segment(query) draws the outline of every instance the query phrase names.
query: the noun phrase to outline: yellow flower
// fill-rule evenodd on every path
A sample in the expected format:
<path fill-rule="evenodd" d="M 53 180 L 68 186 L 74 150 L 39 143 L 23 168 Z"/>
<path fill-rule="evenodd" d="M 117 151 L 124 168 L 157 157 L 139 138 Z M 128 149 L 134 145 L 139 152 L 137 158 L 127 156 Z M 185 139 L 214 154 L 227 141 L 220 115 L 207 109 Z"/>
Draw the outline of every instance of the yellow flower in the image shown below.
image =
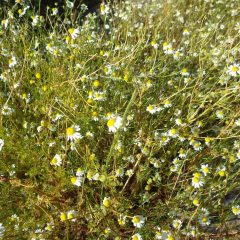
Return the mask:
<path fill-rule="evenodd" d="M 39 79 L 41 78 L 41 74 L 39 72 L 35 74 L 35 76 L 38 80 Z"/>
<path fill-rule="evenodd" d="M 70 42 L 71 39 L 70 36 L 66 36 L 66 41 L 67 43 Z"/>
<path fill-rule="evenodd" d="M 233 214 L 236 215 L 240 214 L 240 206 L 233 206 L 232 209 Z"/>
<path fill-rule="evenodd" d="M 168 235 L 168 236 L 167 240 L 175 240 L 175 239 L 172 235 Z"/>
<path fill-rule="evenodd" d="M 74 32 L 74 28 L 69 28 L 71 29 L 68 29 L 69 34 L 72 35 Z"/>
<path fill-rule="evenodd" d="M 136 216 L 134 216 L 132 220 L 132 222 L 136 224 L 140 222 L 140 217 Z"/>
<path fill-rule="evenodd" d="M 110 208 L 111 202 L 110 198 L 105 197 L 103 200 L 103 205 L 108 208 L 109 206 Z"/>
<path fill-rule="evenodd" d="M 211 142 L 211 138 L 210 137 L 206 137 L 205 139 L 205 143 L 208 144 Z"/>
<path fill-rule="evenodd" d="M 66 130 L 67 137 L 68 136 L 72 136 L 74 133 L 75 132 L 73 127 L 68 127 Z"/>
<path fill-rule="evenodd" d="M 196 197 L 193 201 L 193 203 L 195 206 L 199 206 L 199 201 Z"/>
<path fill-rule="evenodd" d="M 107 125 L 109 127 L 113 127 L 116 121 L 114 118 L 112 118 L 108 120 Z"/>
<path fill-rule="evenodd" d="M 217 173 L 222 177 L 225 176 L 225 170 L 221 170 Z"/>
<path fill-rule="evenodd" d="M 94 88 L 95 87 L 99 87 L 100 85 L 100 81 L 99 80 L 95 80 L 93 83 Z"/>
<path fill-rule="evenodd" d="M 67 214 L 65 213 L 61 213 L 60 217 L 61 221 L 66 221 L 67 219 Z"/>

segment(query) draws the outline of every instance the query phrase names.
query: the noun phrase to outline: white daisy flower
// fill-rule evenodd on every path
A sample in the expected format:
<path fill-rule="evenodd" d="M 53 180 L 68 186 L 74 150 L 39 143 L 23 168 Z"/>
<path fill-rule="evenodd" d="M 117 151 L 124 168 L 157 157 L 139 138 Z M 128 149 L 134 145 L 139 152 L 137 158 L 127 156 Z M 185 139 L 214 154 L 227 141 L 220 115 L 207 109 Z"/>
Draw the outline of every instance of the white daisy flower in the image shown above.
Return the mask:
<path fill-rule="evenodd" d="M 67 212 L 67 219 L 70 220 L 72 219 L 73 221 L 77 219 L 73 219 L 76 217 L 76 211 L 74 210 L 70 210 L 68 211 Z"/>
<path fill-rule="evenodd" d="M 62 162 L 62 159 L 60 155 L 58 154 L 56 154 L 51 161 L 50 164 L 54 166 L 61 166 Z"/>
<path fill-rule="evenodd" d="M 201 188 L 199 187 L 203 186 L 204 182 L 203 179 L 202 174 L 197 172 L 198 173 L 194 173 L 193 175 L 192 182 L 192 186 L 195 188 Z"/>
<path fill-rule="evenodd" d="M 80 127 L 77 125 L 73 125 L 75 126 L 68 127 L 66 130 L 67 140 L 70 141 L 76 141 L 77 139 L 81 139 L 82 137 L 82 135 L 78 132 L 80 131 Z"/>
<path fill-rule="evenodd" d="M 190 32 L 186 29 L 184 29 L 183 34 L 183 36 L 189 36 L 190 34 Z"/>
<path fill-rule="evenodd" d="M 192 147 L 193 145 L 194 150 L 199 151 L 202 149 L 201 142 L 197 141 L 194 141 Z"/>
<path fill-rule="evenodd" d="M 164 101 L 164 108 L 170 108 L 172 105 L 171 101 L 167 99 L 167 100 Z"/>
<path fill-rule="evenodd" d="M 172 45 L 172 43 L 170 43 L 164 42 L 163 45 L 163 50 L 165 54 L 173 54 L 174 52 Z"/>
<path fill-rule="evenodd" d="M 202 164 L 201 166 L 201 170 L 204 175 L 205 176 L 210 173 L 210 168 L 209 170 L 208 164 Z"/>
<path fill-rule="evenodd" d="M 150 112 L 152 114 L 156 113 L 158 110 L 158 108 L 154 105 L 149 105 L 146 109 L 146 111 Z"/>
<path fill-rule="evenodd" d="M 40 16 L 39 15 L 36 15 L 31 17 L 32 19 L 32 25 L 35 26 L 37 25 L 40 19 Z"/>
<path fill-rule="evenodd" d="M 239 149 L 236 155 L 237 158 L 240 159 L 240 149 Z"/>
<path fill-rule="evenodd" d="M 0 150 L 1 152 L 4 145 L 4 140 L 2 139 L 0 139 Z"/>
<path fill-rule="evenodd" d="M 174 129 L 170 129 L 168 132 L 168 136 L 174 138 L 176 138 L 178 135 L 178 131 L 177 130 L 173 128 Z"/>
<path fill-rule="evenodd" d="M 124 173 L 124 169 L 122 168 L 120 168 L 116 170 L 116 177 L 123 177 Z"/>
<path fill-rule="evenodd" d="M 57 8 L 52 8 L 52 14 L 53 16 L 58 14 L 59 12 Z"/>
<path fill-rule="evenodd" d="M 1 222 L 0 225 L 0 237 L 3 237 L 3 234 L 5 230 L 5 228 Z"/>
<path fill-rule="evenodd" d="M 54 227 L 54 223 L 52 222 L 49 223 L 48 222 L 45 228 L 45 230 L 50 231 L 52 231 Z"/>
<path fill-rule="evenodd" d="M 142 240 L 143 239 L 140 234 L 136 233 L 138 234 L 134 234 L 132 237 L 132 240 Z"/>
<path fill-rule="evenodd" d="M 79 34 L 79 30 L 77 29 L 71 28 L 69 29 L 68 30 L 69 34 L 71 35 L 72 39 L 75 39 Z"/>
<path fill-rule="evenodd" d="M 187 68 L 183 68 L 181 71 L 181 75 L 184 76 L 189 76 L 190 75 Z"/>
<path fill-rule="evenodd" d="M 182 221 L 178 219 L 176 219 L 172 222 L 174 223 L 172 224 L 174 228 L 179 230 L 180 229 L 182 225 Z"/>
<path fill-rule="evenodd" d="M 6 116 L 9 115 L 11 115 L 13 113 L 13 109 L 12 108 L 7 106 L 8 105 L 4 105 L 2 109 L 2 114 Z"/>
<path fill-rule="evenodd" d="M 15 66 L 16 64 L 17 66 L 17 61 L 15 56 L 12 56 L 11 60 L 10 58 L 9 61 L 9 67 L 11 68 Z"/>
<path fill-rule="evenodd" d="M 224 114 L 222 110 L 218 110 L 217 112 L 216 110 L 216 114 L 217 118 L 222 119 L 224 118 Z"/>
<path fill-rule="evenodd" d="M 104 3 L 103 2 L 100 6 L 100 10 L 102 15 L 105 15 L 109 13 L 110 11 L 110 9 L 108 5 Z"/>
<path fill-rule="evenodd" d="M 5 28 L 3 29 L 7 29 L 9 24 L 9 19 L 3 19 L 1 22 L 1 25 Z"/>
<path fill-rule="evenodd" d="M 206 226 L 210 225 L 210 221 L 208 216 L 206 215 L 201 215 L 199 218 L 199 222 L 202 226 Z"/>
<path fill-rule="evenodd" d="M 84 174 L 84 170 L 83 170 L 80 168 L 78 168 L 76 172 L 76 176 L 78 177 L 82 177 Z"/>
<path fill-rule="evenodd" d="M 239 126 L 240 126 L 240 118 L 238 118 L 235 122 L 236 125 Z"/>
<path fill-rule="evenodd" d="M 111 199 L 108 197 L 104 197 L 102 204 L 107 208 L 110 207 L 111 203 Z"/>
<path fill-rule="evenodd" d="M 235 64 L 237 63 L 234 64 L 229 66 L 228 71 L 227 69 L 227 74 L 229 74 L 231 76 L 236 76 L 240 74 L 240 64 Z"/>
<path fill-rule="evenodd" d="M 154 39 L 151 43 L 151 46 L 155 49 L 157 49 L 159 45 Z"/>
<path fill-rule="evenodd" d="M 83 179 L 84 178 L 77 176 L 73 176 L 75 177 L 71 177 L 71 181 L 73 185 L 75 185 L 79 187 L 82 185 Z"/>
<path fill-rule="evenodd" d="M 234 215 L 240 215 L 240 206 L 238 205 L 232 207 L 232 211 Z"/>
<path fill-rule="evenodd" d="M 178 118 L 178 119 L 175 120 L 175 122 L 178 126 L 182 126 L 183 124 L 182 120 Z"/>
<path fill-rule="evenodd" d="M 132 218 L 132 222 L 135 227 L 140 228 L 144 225 L 145 220 L 143 216 L 141 215 L 137 215 Z"/>
<path fill-rule="evenodd" d="M 25 7 L 24 9 L 20 9 L 18 10 L 19 16 L 20 17 L 24 16 L 26 14 L 26 10 L 30 9 L 29 8 L 29 6 Z"/>
<path fill-rule="evenodd" d="M 179 157 L 181 158 L 185 158 L 187 154 L 186 153 L 184 149 L 182 147 L 179 151 Z"/>
<path fill-rule="evenodd" d="M 118 130 L 121 126 L 122 122 L 122 118 L 119 116 L 115 116 L 117 117 L 110 117 L 110 118 L 107 123 L 108 129 L 109 127 L 109 132 L 113 132 L 113 133 L 117 131 L 117 128 Z"/>

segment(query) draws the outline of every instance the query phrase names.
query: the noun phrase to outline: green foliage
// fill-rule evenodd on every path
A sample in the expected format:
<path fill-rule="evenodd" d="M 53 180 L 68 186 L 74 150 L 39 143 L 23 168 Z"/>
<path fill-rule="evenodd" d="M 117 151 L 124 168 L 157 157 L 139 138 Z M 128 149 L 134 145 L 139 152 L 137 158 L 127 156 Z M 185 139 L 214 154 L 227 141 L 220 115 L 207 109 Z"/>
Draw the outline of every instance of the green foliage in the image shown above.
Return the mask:
<path fill-rule="evenodd" d="M 240 6 L 237 0 L 164 1 L 152 0 L 121 1 L 113 4 L 101 3 L 99 15 L 87 14 L 82 23 L 78 25 L 78 16 L 73 19 L 70 1 L 66 6 L 64 17 L 60 17 L 56 9 L 49 9 L 46 17 L 41 16 L 24 1 L 19 0 L 12 6 L 0 10 L 1 23 L 0 32 L 0 108 L 0 186 L 1 190 L 0 209 L 0 238 L 7 239 L 166 239 L 236 239 L 239 235 L 236 219 L 240 214 L 239 184 L 240 174 L 240 110 L 239 15 L 237 10 Z M 86 9 L 82 7 L 81 16 Z"/>

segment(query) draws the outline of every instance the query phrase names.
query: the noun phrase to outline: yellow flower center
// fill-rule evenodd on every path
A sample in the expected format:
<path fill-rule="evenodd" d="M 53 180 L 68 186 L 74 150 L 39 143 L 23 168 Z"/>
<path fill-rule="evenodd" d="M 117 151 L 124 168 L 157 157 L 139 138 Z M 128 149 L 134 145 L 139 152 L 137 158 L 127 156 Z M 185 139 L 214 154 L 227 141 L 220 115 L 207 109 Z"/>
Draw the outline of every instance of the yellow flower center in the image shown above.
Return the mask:
<path fill-rule="evenodd" d="M 107 125 L 109 127 L 113 127 L 115 124 L 116 120 L 113 118 L 112 118 L 108 120 Z"/>
<path fill-rule="evenodd" d="M 75 184 L 77 179 L 76 177 L 71 177 L 71 180 L 72 184 Z"/>
<path fill-rule="evenodd" d="M 104 199 L 103 204 L 105 207 L 109 207 L 110 205 L 110 200 L 108 199 Z"/>
<path fill-rule="evenodd" d="M 170 103 L 169 99 L 168 101 L 167 99 L 165 102 L 166 105 L 169 105 Z"/>
<path fill-rule="evenodd" d="M 240 209 L 236 207 L 232 207 L 232 212 L 236 215 L 240 213 Z"/>
<path fill-rule="evenodd" d="M 194 199 L 193 202 L 194 205 L 197 206 L 199 205 L 199 200 L 198 199 Z"/>
<path fill-rule="evenodd" d="M 36 73 L 35 77 L 38 79 L 42 78 L 41 77 L 41 74 L 40 73 Z"/>
<path fill-rule="evenodd" d="M 68 219 L 73 219 L 74 217 L 73 213 L 69 213 L 68 215 Z"/>
<path fill-rule="evenodd" d="M 66 213 L 61 213 L 60 217 L 61 221 L 63 221 L 67 220 L 67 216 Z"/>
<path fill-rule="evenodd" d="M 67 36 L 66 38 L 66 42 L 69 42 L 71 40 L 70 36 Z"/>
<path fill-rule="evenodd" d="M 205 140 L 206 143 L 208 143 L 212 140 L 208 137 L 206 137 Z"/>
<path fill-rule="evenodd" d="M 71 36 L 74 32 L 74 28 L 70 28 L 68 31 L 70 35 L 71 33 Z"/>
<path fill-rule="evenodd" d="M 149 111 L 152 111 L 154 109 L 153 105 L 149 105 L 148 108 Z"/>
<path fill-rule="evenodd" d="M 169 235 L 167 239 L 170 240 L 175 240 L 175 238 L 171 235 Z"/>
<path fill-rule="evenodd" d="M 132 218 L 134 219 L 132 220 L 134 224 L 135 223 L 139 223 L 140 222 L 140 218 L 136 216 Z"/>
<path fill-rule="evenodd" d="M 57 159 L 55 158 L 54 157 L 51 161 L 52 166 L 53 165 L 56 165 L 57 163 Z"/>
<path fill-rule="evenodd" d="M 93 83 L 94 88 L 95 87 L 99 87 L 100 83 L 98 80 L 95 80 Z"/>
<path fill-rule="evenodd" d="M 204 167 L 203 170 L 203 172 L 207 174 L 208 172 L 209 174 L 209 168 L 208 167 Z"/>
<path fill-rule="evenodd" d="M 233 72 L 237 72 L 239 70 L 237 66 L 233 66 L 232 69 Z"/>
<path fill-rule="evenodd" d="M 66 129 L 66 132 L 67 136 L 72 136 L 74 133 L 75 132 L 73 127 L 70 127 Z"/>
<path fill-rule="evenodd" d="M 170 132 L 173 136 L 174 135 L 177 133 L 177 130 L 175 129 L 171 129 Z"/>
<path fill-rule="evenodd" d="M 139 239 L 138 236 L 134 235 L 133 237 L 132 235 L 132 240 L 138 240 Z"/>
<path fill-rule="evenodd" d="M 52 230 L 52 227 L 49 223 L 46 228 L 49 232 L 50 231 Z"/>
<path fill-rule="evenodd" d="M 225 170 L 222 170 L 218 172 L 221 177 L 225 176 Z"/>
<path fill-rule="evenodd" d="M 194 176 L 194 178 L 200 178 L 201 176 L 201 174 L 199 173 L 195 173 Z"/>
<path fill-rule="evenodd" d="M 199 178 L 195 177 L 193 179 L 194 184 L 195 183 L 199 183 Z"/>

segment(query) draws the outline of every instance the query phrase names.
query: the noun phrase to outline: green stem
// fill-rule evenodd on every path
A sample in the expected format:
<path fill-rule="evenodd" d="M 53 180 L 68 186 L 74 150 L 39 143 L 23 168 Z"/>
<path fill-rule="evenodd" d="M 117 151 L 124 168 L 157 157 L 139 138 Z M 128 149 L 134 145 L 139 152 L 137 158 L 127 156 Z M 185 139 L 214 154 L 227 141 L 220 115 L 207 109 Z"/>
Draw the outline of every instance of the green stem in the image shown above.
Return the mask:
<path fill-rule="evenodd" d="M 108 166 L 109 163 L 112 157 L 116 143 L 118 142 L 120 136 L 121 128 L 122 130 L 125 126 L 128 114 L 131 108 L 134 103 L 137 96 L 137 88 L 135 88 L 132 94 L 132 96 L 125 110 L 124 115 L 123 113 L 122 123 L 121 127 L 117 130 L 114 136 L 112 144 L 109 151 L 108 155 L 106 159 L 106 165 Z M 114 167 L 116 167 L 116 157 L 114 160 Z"/>

